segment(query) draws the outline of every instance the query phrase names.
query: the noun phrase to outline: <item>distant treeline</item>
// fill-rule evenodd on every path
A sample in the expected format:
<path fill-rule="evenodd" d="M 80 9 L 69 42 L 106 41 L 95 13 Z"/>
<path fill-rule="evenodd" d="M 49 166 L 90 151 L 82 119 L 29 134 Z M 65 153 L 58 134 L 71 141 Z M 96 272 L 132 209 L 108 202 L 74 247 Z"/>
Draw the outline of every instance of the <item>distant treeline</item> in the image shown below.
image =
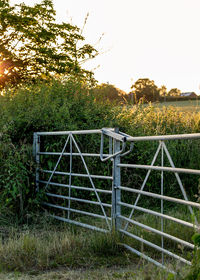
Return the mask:
<path fill-rule="evenodd" d="M 163 102 L 182 101 L 200 99 L 200 96 L 195 95 L 195 93 L 188 96 L 180 96 L 181 92 L 177 89 L 172 89 L 168 93 L 164 87 L 159 88 L 152 83 L 154 82 L 147 79 L 139 79 L 135 85 L 133 91 L 127 94 L 127 93 L 111 84 L 103 84 L 95 86 L 91 91 L 95 98 L 98 102 L 102 103 L 106 102 L 118 105 L 123 104 L 133 104 L 153 102 Z"/>
<path fill-rule="evenodd" d="M 160 96 L 159 101 L 160 102 L 167 102 L 180 101 L 195 100 L 200 100 L 200 96 L 193 97 L 191 96 L 192 97 L 188 96 L 169 96 L 163 97 L 165 96 Z"/>
<path fill-rule="evenodd" d="M 163 103 L 161 102 L 172 102 L 181 101 L 196 100 L 200 100 L 200 96 L 193 97 L 191 96 L 158 96 L 160 97 L 156 100 L 155 101 Z M 134 102 L 133 95 L 131 92 L 130 94 L 128 94 L 126 98 L 128 103 L 135 103 L 137 102 Z M 141 99 L 141 102 L 145 103 L 149 101 L 144 100 L 146 99 L 144 98 L 145 99 Z"/>

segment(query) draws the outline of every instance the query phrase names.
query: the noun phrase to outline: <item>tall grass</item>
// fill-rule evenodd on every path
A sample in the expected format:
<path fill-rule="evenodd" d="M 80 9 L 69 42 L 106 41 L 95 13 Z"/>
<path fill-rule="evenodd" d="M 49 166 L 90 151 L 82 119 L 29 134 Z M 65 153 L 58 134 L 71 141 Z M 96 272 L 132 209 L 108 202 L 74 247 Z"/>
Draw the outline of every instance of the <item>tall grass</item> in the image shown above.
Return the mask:
<path fill-rule="evenodd" d="M 168 278 L 168 273 L 165 271 L 161 271 L 150 265 L 146 266 L 146 262 L 140 259 L 135 255 L 124 249 L 121 243 L 126 243 L 159 261 L 161 256 L 154 250 L 129 238 L 122 239 L 120 235 L 112 233 L 104 234 L 87 230 L 62 223 L 58 223 L 46 216 L 37 215 L 30 225 L 27 224 L 20 227 L 9 227 L 6 232 L 1 232 L 0 245 L 0 272 L 7 272 L 11 271 L 20 272 L 25 272 L 33 274 L 45 271 L 58 269 L 62 271 L 64 269 L 77 270 L 81 269 L 90 271 L 91 279 L 96 278 L 99 273 L 92 272 L 93 269 L 111 269 L 112 273 L 108 273 L 110 279 L 145 279 L 175 279 L 173 278 Z M 139 230 L 135 227 L 130 226 L 129 231 L 149 241 L 159 245 L 160 237 L 143 230 Z M 178 275 L 176 279 L 183 279 L 189 270 L 167 257 L 165 261 L 170 268 L 178 271 Z M 156 228 L 160 227 L 157 218 L 151 218 L 147 215 L 138 215 L 134 218 L 138 221 Z M 186 257 L 192 259 L 191 254 L 184 248 L 174 246 L 165 240 L 165 247 L 178 254 L 185 253 Z M 168 233 L 177 235 L 177 231 L 172 223 L 168 223 Z M 187 228 L 181 230 L 179 229 L 179 237 L 184 237 L 188 235 Z M 173 211 L 172 215 L 176 214 Z M 118 270 L 120 266 L 121 271 Z"/>
<path fill-rule="evenodd" d="M 93 232 L 89 232 L 83 229 L 75 228 L 69 226 L 50 223 L 48 221 L 48 226 L 40 224 L 40 226 L 20 228 L 14 228 L 2 236 L 0 242 L 0 268 L 4 271 L 41 271 L 60 267 L 60 266 L 68 268 L 91 268 L 104 266 L 107 267 L 115 265 L 125 265 L 130 263 L 126 256 L 125 252 L 119 247 L 118 243 L 119 237 L 111 233 L 105 234 Z"/>
<path fill-rule="evenodd" d="M 165 107 L 160 110 L 157 109 L 157 107 L 150 103 L 149 105 L 144 107 L 142 104 L 137 106 L 130 107 L 125 105 L 123 108 L 119 108 L 116 118 L 120 125 L 121 129 L 125 129 L 128 133 L 135 136 L 144 135 L 159 135 L 172 134 L 191 133 L 200 131 L 200 112 L 194 113 L 181 112 L 172 106 L 168 107 Z"/>

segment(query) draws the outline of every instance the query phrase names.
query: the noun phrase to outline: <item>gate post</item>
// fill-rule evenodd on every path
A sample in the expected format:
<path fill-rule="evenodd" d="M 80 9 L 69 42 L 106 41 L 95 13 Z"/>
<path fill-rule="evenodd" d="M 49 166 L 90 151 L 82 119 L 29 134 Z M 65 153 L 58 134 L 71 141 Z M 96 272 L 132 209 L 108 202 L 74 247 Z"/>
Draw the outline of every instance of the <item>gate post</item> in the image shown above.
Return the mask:
<path fill-rule="evenodd" d="M 39 169 L 40 159 L 40 155 L 38 154 L 40 151 L 40 136 L 36 133 L 34 133 L 33 146 L 33 154 L 35 158 L 36 164 L 36 175 L 35 179 L 36 185 L 36 190 L 38 193 L 39 189 Z"/>
<path fill-rule="evenodd" d="M 121 222 L 119 216 L 120 214 L 121 216 L 121 205 L 120 205 L 117 203 L 121 201 L 121 191 L 119 188 L 119 187 L 121 184 L 121 176 L 120 167 L 116 166 L 119 164 L 120 164 L 120 155 L 117 155 L 117 156 L 113 158 L 113 176 L 112 195 L 112 230 L 115 231 L 119 230 L 121 226 Z M 120 151 L 120 141 L 115 139 L 114 142 L 113 149 L 114 151 L 113 152 L 114 154 Z M 115 132 L 118 133 L 119 129 L 120 128 L 115 128 Z"/>

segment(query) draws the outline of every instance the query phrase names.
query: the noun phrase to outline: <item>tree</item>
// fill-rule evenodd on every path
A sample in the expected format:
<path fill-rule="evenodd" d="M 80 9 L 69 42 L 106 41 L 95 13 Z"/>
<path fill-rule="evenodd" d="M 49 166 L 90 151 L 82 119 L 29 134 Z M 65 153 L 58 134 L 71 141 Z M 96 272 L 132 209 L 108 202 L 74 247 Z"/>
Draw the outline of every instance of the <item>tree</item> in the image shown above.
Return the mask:
<path fill-rule="evenodd" d="M 162 85 L 159 89 L 159 93 L 161 97 L 164 97 L 164 102 L 166 102 L 167 90 L 166 86 L 164 85 Z"/>
<path fill-rule="evenodd" d="M 57 23 L 55 18 L 56 14 L 53 5 L 52 0 L 43 0 L 40 4 L 36 4 L 32 7 L 28 6 L 23 3 L 18 5 L 10 6 L 9 0 L 1 0 L 0 5 L 0 87 L 3 87 L 7 84 L 17 84 L 29 80 L 33 81 L 37 79 L 49 79 L 47 78 L 63 75 L 68 76 L 72 76 L 91 81 L 93 81 L 93 73 L 82 68 L 81 63 L 86 60 L 95 57 L 98 53 L 94 47 L 88 44 L 84 44 L 84 39 L 79 28 L 68 23 Z M 81 42 L 81 46 L 77 45 Z"/>
<path fill-rule="evenodd" d="M 95 98 L 97 102 L 103 102 L 118 103 L 116 104 L 123 103 L 127 103 L 127 94 L 123 91 L 122 90 L 117 88 L 114 85 L 103 83 L 101 85 L 97 85 L 94 89 L 91 90 L 91 92 Z"/>
<path fill-rule="evenodd" d="M 176 88 L 172 88 L 168 93 L 168 96 L 180 96 L 181 92 L 180 90 Z"/>
<path fill-rule="evenodd" d="M 130 92 L 135 96 L 135 101 L 137 102 L 141 99 L 143 99 L 145 101 L 155 101 L 159 100 L 159 90 L 157 86 L 155 85 L 154 81 L 147 78 L 140 78 L 142 79 L 138 79 L 131 87 L 131 89 L 134 91 Z"/>
<path fill-rule="evenodd" d="M 167 94 L 167 89 L 165 85 L 163 85 L 159 88 L 160 96 L 164 96 L 164 98 Z"/>

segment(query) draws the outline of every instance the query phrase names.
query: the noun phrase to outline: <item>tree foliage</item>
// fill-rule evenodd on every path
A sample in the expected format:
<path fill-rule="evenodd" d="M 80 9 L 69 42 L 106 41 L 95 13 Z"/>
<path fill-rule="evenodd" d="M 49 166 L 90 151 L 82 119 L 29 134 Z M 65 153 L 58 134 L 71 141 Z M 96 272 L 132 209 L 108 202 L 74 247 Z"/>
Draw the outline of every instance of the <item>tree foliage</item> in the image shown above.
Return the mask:
<path fill-rule="evenodd" d="M 39 78 L 44 80 L 56 75 L 73 76 L 88 80 L 93 81 L 93 73 L 82 68 L 81 63 L 86 60 L 95 57 L 98 53 L 96 49 L 92 46 L 84 43 L 85 38 L 82 36 L 81 31 L 78 27 L 68 23 L 56 23 L 56 13 L 53 6 L 52 0 L 44 0 L 39 4 L 32 6 L 28 6 L 23 3 L 12 6 L 9 4 L 9 0 L 1 0 L 0 3 L 0 86 L 1 88 L 8 84 L 17 84 L 21 82 L 29 80 L 33 81 Z"/>
<path fill-rule="evenodd" d="M 157 86 L 155 85 L 154 81 L 147 78 L 140 78 L 131 86 L 132 92 L 134 96 L 135 102 L 138 102 L 141 98 L 145 101 L 155 101 L 159 100 L 159 90 Z"/>
<path fill-rule="evenodd" d="M 180 96 L 181 92 L 180 90 L 176 88 L 172 88 L 168 93 L 167 95 L 170 96 Z"/>
<path fill-rule="evenodd" d="M 167 89 L 165 85 L 162 85 L 159 90 L 160 94 L 160 96 L 166 96 L 167 94 Z"/>
<path fill-rule="evenodd" d="M 123 91 L 113 85 L 107 83 L 103 83 L 99 85 L 98 85 L 94 88 L 91 91 L 97 102 L 115 103 L 119 104 L 123 103 L 127 103 L 127 94 Z"/>

